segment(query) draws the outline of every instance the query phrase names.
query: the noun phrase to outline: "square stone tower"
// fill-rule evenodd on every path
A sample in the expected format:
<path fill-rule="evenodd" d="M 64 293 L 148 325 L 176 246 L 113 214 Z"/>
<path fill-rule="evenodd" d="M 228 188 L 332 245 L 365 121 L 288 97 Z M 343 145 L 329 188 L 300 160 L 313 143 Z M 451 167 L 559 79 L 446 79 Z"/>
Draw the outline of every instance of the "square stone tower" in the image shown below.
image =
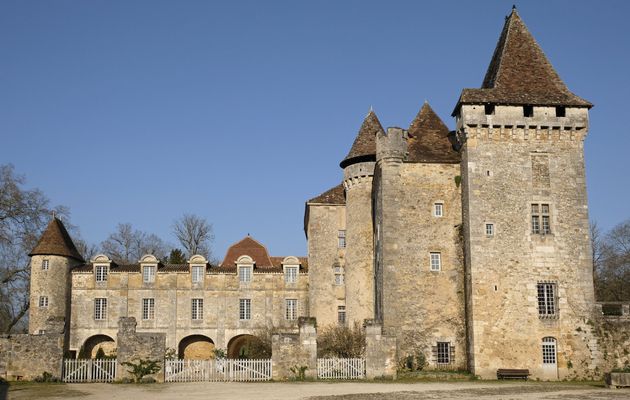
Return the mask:
<path fill-rule="evenodd" d="M 462 205 L 465 249 L 467 330 L 469 365 L 473 373 L 484 378 L 494 378 L 498 368 L 528 368 L 534 378 L 559 379 L 569 376 L 588 376 L 597 365 L 597 346 L 590 333 L 594 300 L 583 147 L 588 128 L 588 113 L 592 105 L 568 90 L 515 10 L 507 18 L 481 89 L 464 89 L 455 109 L 457 135 L 462 155 Z"/>

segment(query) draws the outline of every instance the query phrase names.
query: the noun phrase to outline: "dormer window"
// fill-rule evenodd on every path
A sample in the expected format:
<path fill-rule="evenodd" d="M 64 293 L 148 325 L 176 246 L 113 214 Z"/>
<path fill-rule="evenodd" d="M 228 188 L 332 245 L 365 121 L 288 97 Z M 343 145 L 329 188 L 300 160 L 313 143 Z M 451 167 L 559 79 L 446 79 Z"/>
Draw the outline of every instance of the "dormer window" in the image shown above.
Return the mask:
<path fill-rule="evenodd" d="M 298 258 L 293 256 L 288 256 L 283 259 L 282 264 L 284 272 L 285 280 L 285 284 L 293 284 L 297 283 L 299 272 L 299 266 L 300 262 Z"/>
<path fill-rule="evenodd" d="M 239 266 L 238 271 L 239 277 L 239 281 L 242 283 L 250 283 L 252 278 L 252 267 L 250 266 Z"/>
<path fill-rule="evenodd" d="M 156 266 L 144 266 L 143 269 L 143 282 L 146 283 L 151 283 L 155 282 L 156 268 Z"/>
<path fill-rule="evenodd" d="M 205 267 L 201 266 L 192 266 L 191 269 L 192 283 L 199 283 L 203 282 L 204 275 L 204 271 Z"/>
<path fill-rule="evenodd" d="M 107 281 L 107 277 L 108 267 L 105 265 L 97 265 L 94 270 L 95 276 L 95 281 L 98 282 L 105 282 Z"/>

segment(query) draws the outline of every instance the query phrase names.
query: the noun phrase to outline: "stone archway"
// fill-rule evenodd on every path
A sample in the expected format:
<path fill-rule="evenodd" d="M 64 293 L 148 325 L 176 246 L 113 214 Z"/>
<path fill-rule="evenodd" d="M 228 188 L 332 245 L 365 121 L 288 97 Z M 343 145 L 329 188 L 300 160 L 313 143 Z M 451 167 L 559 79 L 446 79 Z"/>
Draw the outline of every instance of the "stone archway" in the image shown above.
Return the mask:
<path fill-rule="evenodd" d="M 107 335 L 99 334 L 90 337 L 85 341 L 79 354 L 79 358 L 96 358 L 99 349 L 102 349 L 105 356 L 111 356 L 115 355 L 116 351 L 116 344 L 113 338 Z"/>
<path fill-rule="evenodd" d="M 209 337 L 202 335 L 190 335 L 180 340 L 178 347 L 178 352 L 179 358 L 183 359 L 202 360 L 206 360 L 214 358 L 214 352 L 215 346 L 213 341 Z"/>
<path fill-rule="evenodd" d="M 267 343 L 262 339 L 256 336 L 248 334 L 234 336 L 229 342 L 227 348 L 227 354 L 228 358 L 239 359 L 254 359 L 271 358 L 271 352 L 270 343 Z"/>

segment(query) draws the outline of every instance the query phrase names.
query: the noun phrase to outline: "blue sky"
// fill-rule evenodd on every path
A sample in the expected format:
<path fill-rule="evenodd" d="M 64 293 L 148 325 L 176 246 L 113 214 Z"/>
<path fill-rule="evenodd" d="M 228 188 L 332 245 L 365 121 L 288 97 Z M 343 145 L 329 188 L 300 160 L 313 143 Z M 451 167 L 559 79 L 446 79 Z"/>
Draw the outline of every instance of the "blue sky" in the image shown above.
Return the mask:
<path fill-rule="evenodd" d="M 0 8 L 0 163 L 13 163 L 18 172 L 27 176 L 29 186 L 41 188 L 54 204 L 67 205 L 84 238 L 97 244 L 122 221 L 176 243 L 169 231 L 173 220 L 186 212 L 203 216 L 215 225 L 215 254 L 221 258 L 229 245 L 249 233 L 267 245 L 273 255 L 306 255 L 306 241 L 302 230 L 304 201 L 341 182 L 342 171 L 337 164 L 346 154 L 369 107 L 373 106 L 383 125 L 407 127 L 426 99 L 452 129 L 452 110 L 463 87 L 479 87 L 512 1 L 395 1 L 381 2 L 359 1 L 1 1 Z M 571 91 L 592 102 L 590 136 L 585 140 L 590 214 L 605 230 L 630 217 L 627 150 L 630 146 L 627 126 L 630 60 L 630 38 L 627 28 L 630 1 L 554 1 L 517 2 L 519 13 Z"/>

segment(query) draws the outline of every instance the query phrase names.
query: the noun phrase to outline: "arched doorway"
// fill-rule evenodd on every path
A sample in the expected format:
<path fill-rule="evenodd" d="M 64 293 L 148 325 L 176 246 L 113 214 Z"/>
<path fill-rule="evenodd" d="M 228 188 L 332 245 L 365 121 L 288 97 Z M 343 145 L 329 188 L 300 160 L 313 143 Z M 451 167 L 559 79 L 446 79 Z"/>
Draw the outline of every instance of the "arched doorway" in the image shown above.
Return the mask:
<path fill-rule="evenodd" d="M 116 351 L 116 344 L 114 339 L 106 335 L 100 334 L 89 337 L 86 341 L 85 341 L 79 354 L 79 358 L 96 358 L 98 355 L 111 356 L 115 355 Z M 99 355 L 99 349 L 102 350 Z"/>
<path fill-rule="evenodd" d="M 179 358 L 197 360 L 206 360 L 214 358 L 214 352 L 215 346 L 213 341 L 209 337 L 202 335 L 192 335 L 184 338 L 179 342 L 178 351 Z"/>
<path fill-rule="evenodd" d="M 228 358 L 253 359 L 263 359 L 271 357 L 271 344 L 256 336 L 247 334 L 239 335 L 234 337 L 229 341 L 227 351 Z"/>

